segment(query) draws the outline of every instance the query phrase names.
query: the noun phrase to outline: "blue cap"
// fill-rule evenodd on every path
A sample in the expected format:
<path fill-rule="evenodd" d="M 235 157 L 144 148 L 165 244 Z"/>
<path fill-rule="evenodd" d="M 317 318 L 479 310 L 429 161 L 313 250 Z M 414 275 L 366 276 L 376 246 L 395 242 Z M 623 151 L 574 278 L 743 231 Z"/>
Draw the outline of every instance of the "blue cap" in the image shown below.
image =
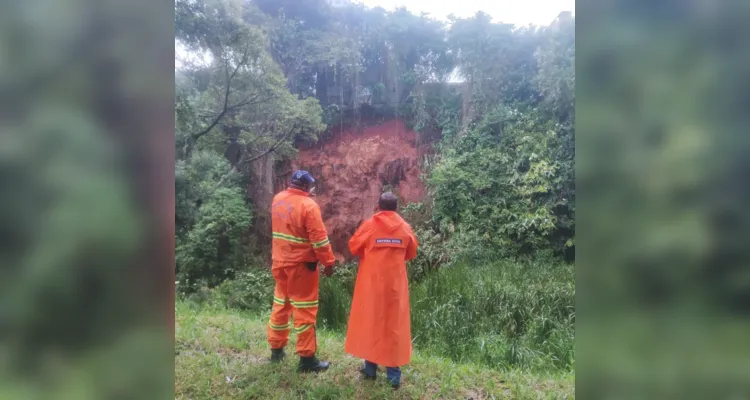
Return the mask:
<path fill-rule="evenodd" d="M 291 183 L 301 185 L 305 185 L 305 184 L 309 185 L 314 184 L 315 180 L 310 173 L 304 170 L 297 170 L 292 174 L 291 179 Z"/>

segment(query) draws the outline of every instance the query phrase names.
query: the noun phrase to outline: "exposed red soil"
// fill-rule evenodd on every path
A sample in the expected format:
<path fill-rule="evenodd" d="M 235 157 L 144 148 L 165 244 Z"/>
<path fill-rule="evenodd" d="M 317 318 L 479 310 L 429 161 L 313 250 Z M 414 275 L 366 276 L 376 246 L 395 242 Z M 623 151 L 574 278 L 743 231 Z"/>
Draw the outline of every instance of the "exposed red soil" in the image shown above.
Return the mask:
<path fill-rule="evenodd" d="M 348 240 L 362 221 L 372 216 L 381 193 L 386 189 L 392 190 L 403 204 L 423 201 L 425 194 L 425 188 L 420 178 L 419 159 L 429 146 L 418 145 L 416 133 L 408 129 L 401 120 L 393 120 L 379 125 L 365 128 L 360 132 L 348 130 L 338 133 L 330 140 L 310 148 L 300 150 L 298 157 L 292 164 L 292 169 L 306 169 L 316 178 L 316 200 L 320 207 L 333 249 L 339 259 L 347 259 L 351 257 L 348 247 Z"/>

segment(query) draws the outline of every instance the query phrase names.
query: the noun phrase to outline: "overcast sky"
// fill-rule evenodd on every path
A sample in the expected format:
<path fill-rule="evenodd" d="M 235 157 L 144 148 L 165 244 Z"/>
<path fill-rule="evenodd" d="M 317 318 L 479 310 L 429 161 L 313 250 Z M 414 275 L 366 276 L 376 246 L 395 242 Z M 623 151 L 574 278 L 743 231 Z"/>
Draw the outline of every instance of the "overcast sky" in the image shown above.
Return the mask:
<path fill-rule="evenodd" d="M 414 13 L 427 12 L 437 19 L 446 19 L 448 15 L 453 14 L 458 17 L 471 17 L 478 11 L 483 11 L 492 16 L 495 22 L 502 22 L 523 25 L 533 24 L 538 25 L 546 25 L 553 21 L 561 11 L 575 11 L 575 0 L 445 0 L 352 0 L 356 3 L 361 3 L 369 7 L 379 6 L 387 10 L 391 10 L 399 6 L 404 6 Z"/>

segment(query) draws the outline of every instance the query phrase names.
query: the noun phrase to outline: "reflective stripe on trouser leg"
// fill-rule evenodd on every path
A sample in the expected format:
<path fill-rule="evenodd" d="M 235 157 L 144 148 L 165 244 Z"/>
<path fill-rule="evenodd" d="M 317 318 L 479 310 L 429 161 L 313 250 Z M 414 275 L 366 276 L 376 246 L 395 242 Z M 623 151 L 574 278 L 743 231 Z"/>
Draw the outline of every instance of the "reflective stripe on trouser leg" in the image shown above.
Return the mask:
<path fill-rule="evenodd" d="M 316 334 L 316 322 L 318 307 L 318 294 L 319 274 L 318 270 L 311 271 L 307 268 L 305 263 L 300 263 L 297 267 L 288 269 L 289 273 L 289 277 L 288 292 L 294 315 L 294 328 L 297 335 L 297 353 L 303 357 L 307 357 L 315 355 L 317 349 Z"/>
<path fill-rule="evenodd" d="M 315 322 L 318 306 L 303 308 L 294 310 L 295 317 L 294 320 L 294 329 L 297 336 L 297 352 L 300 356 L 307 357 L 315 355 L 317 349 L 316 330 Z"/>
<path fill-rule="evenodd" d="M 289 333 L 292 327 L 290 320 L 292 312 L 292 307 L 288 297 L 286 287 L 288 283 L 287 271 L 283 269 L 272 270 L 276 282 L 274 292 L 272 307 L 272 311 L 267 330 L 268 341 L 271 348 L 276 349 L 285 347 L 288 343 Z"/>

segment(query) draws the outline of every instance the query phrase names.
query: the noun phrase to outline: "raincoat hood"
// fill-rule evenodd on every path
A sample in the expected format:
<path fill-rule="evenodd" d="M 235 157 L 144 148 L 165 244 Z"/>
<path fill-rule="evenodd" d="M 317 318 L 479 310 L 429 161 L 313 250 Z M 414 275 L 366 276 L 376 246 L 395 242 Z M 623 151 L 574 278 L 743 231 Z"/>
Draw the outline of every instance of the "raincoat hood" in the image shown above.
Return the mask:
<path fill-rule="evenodd" d="M 394 232 L 404 225 L 405 222 L 396 212 L 392 211 L 380 211 L 373 216 L 373 222 L 387 232 Z"/>

